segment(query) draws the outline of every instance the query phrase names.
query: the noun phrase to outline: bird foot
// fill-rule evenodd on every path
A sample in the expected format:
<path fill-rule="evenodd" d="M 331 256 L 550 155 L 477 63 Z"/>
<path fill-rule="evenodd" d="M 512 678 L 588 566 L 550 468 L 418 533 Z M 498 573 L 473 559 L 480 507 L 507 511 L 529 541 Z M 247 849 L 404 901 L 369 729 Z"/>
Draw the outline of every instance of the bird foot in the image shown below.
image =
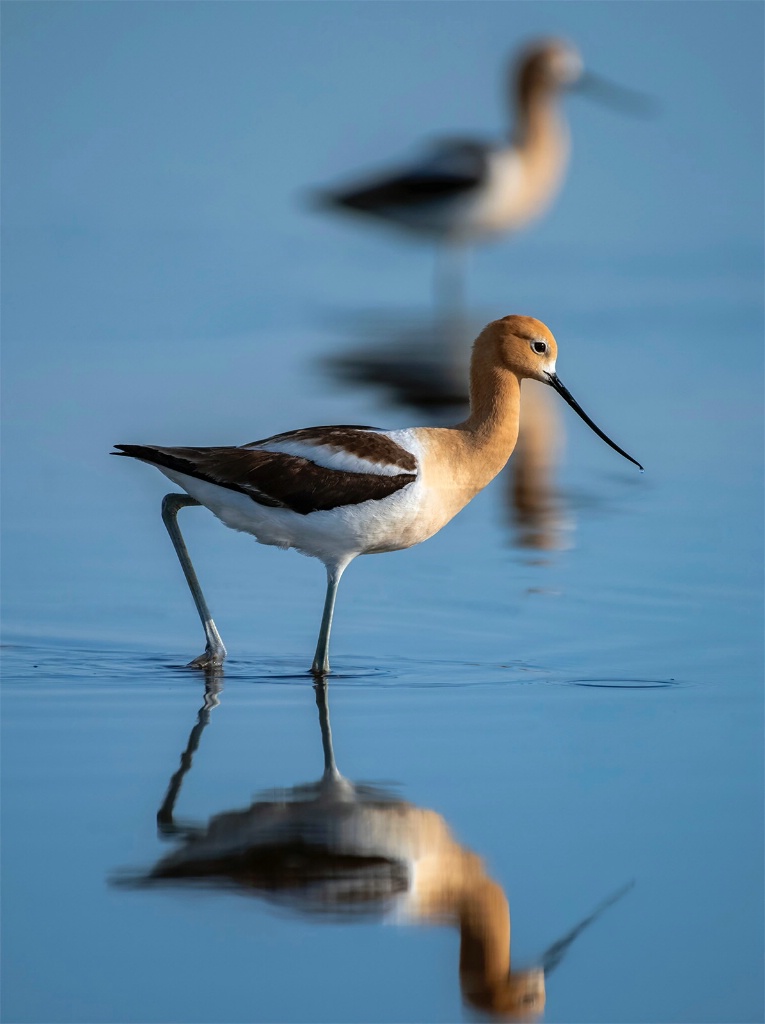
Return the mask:
<path fill-rule="evenodd" d="M 204 653 L 191 661 L 187 666 L 189 668 L 207 670 L 221 668 L 227 653 L 224 647 L 218 648 L 207 647 Z"/>

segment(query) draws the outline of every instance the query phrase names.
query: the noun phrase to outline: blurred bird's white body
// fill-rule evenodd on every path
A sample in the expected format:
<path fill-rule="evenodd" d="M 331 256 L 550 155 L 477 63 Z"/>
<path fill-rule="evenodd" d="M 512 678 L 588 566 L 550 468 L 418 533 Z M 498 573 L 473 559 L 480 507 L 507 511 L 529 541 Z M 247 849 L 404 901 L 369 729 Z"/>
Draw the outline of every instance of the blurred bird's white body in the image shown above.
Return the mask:
<path fill-rule="evenodd" d="M 487 143 L 472 139 L 449 139 L 431 144 L 419 159 L 394 172 L 373 177 L 343 189 L 329 191 L 323 198 L 328 205 L 373 217 L 421 235 L 448 242 L 465 244 L 506 232 L 517 231 L 544 212 L 556 196 L 564 177 L 569 155 L 569 135 L 560 110 L 561 92 L 575 83 L 582 74 L 582 60 L 573 48 L 558 40 L 546 40 L 527 49 L 512 76 L 511 95 L 516 111 L 515 135 L 511 143 Z"/>

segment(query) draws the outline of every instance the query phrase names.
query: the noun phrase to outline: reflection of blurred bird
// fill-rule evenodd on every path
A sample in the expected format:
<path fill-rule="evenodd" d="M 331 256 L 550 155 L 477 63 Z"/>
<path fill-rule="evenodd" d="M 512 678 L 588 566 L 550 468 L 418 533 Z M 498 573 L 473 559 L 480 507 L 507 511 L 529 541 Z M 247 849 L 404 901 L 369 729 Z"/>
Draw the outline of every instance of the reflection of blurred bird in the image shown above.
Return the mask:
<path fill-rule="evenodd" d="M 560 92 L 575 85 L 627 109 L 639 110 L 647 101 L 632 92 L 584 72 L 578 52 L 568 44 L 554 39 L 536 43 L 523 53 L 510 81 L 516 113 L 515 133 L 511 143 L 491 144 L 475 140 L 449 139 L 432 143 L 420 161 L 401 170 L 372 177 L 363 182 L 319 194 L 323 205 L 365 214 L 423 236 L 460 246 L 499 233 L 519 230 L 542 213 L 553 200 L 562 181 L 569 153 L 568 131 L 560 112 Z M 436 292 L 445 307 L 457 305 L 462 280 L 457 264 L 445 265 Z"/>
<path fill-rule="evenodd" d="M 183 779 L 217 696 L 217 682 L 208 677 L 208 696 L 158 815 L 161 835 L 182 840 L 179 846 L 148 873 L 130 881 L 139 884 L 217 883 L 241 893 L 254 893 L 302 913 L 345 920 L 384 915 L 402 923 L 451 924 L 460 930 L 459 978 L 464 999 L 473 1006 L 502 1016 L 538 1017 L 545 1005 L 545 977 L 557 967 L 574 939 L 627 889 L 620 890 L 542 954 L 537 967 L 521 970 L 511 968 L 509 904 L 503 888 L 488 875 L 482 859 L 455 839 L 445 819 L 434 811 L 413 805 L 392 792 L 348 780 L 337 770 L 332 742 L 326 682 L 315 685 L 325 764 L 320 781 L 277 791 L 253 802 L 249 808 L 217 814 L 204 826 L 177 823 L 173 812 Z"/>
<path fill-rule="evenodd" d="M 542 551 L 558 549 L 566 546 L 569 523 L 554 481 L 555 472 L 563 442 L 563 430 L 558 411 L 549 392 L 531 380 L 524 388 L 519 436 L 511 466 L 512 472 L 508 485 L 510 491 L 508 505 L 520 547 Z"/>
<path fill-rule="evenodd" d="M 207 638 L 206 652 L 192 664 L 198 667 L 223 663 L 226 652 L 206 604 L 177 523 L 177 511 L 187 504 L 204 504 L 229 527 L 253 534 L 261 543 L 298 550 L 323 561 L 327 571 L 327 593 L 312 672 L 321 676 L 329 671 L 328 645 L 337 588 L 343 572 L 354 556 L 408 548 L 433 536 L 500 472 L 514 450 L 518 435 L 521 381 L 530 377 L 553 387 L 606 442 L 631 462 L 635 461 L 602 433 L 580 408 L 555 373 L 557 345 L 547 326 L 530 317 L 509 316 L 488 325 L 475 342 L 471 365 L 471 410 L 468 419 L 452 428 L 415 428 L 387 431 L 366 427 L 326 426 L 288 432 L 235 448 L 175 448 L 140 445 L 118 445 L 119 453 L 153 464 L 191 496 L 168 495 L 163 504 L 163 517 L 189 583 Z"/>

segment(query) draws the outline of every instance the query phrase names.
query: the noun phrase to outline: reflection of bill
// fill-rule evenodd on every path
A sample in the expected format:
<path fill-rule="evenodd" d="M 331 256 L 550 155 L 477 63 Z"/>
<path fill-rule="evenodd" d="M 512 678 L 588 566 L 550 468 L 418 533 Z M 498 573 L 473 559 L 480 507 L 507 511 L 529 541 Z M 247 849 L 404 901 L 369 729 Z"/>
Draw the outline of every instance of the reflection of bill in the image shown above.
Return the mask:
<path fill-rule="evenodd" d="M 174 817 L 175 802 L 212 709 L 217 704 L 218 680 L 209 678 L 206 698 L 158 816 L 161 834 L 180 840 L 180 845 L 139 880 L 138 884 L 210 882 L 262 897 L 302 913 L 324 915 L 334 920 L 352 920 L 362 916 L 384 916 L 401 923 L 449 924 L 460 933 L 459 978 L 464 1000 L 474 1007 L 499 1015 L 534 1019 L 545 1005 L 545 975 L 556 966 L 575 937 L 621 894 L 615 895 L 547 951 L 538 967 L 518 971 L 511 968 L 509 904 L 502 887 L 487 874 L 481 858 L 458 842 L 439 813 L 410 804 L 388 790 L 352 783 L 338 772 L 333 751 L 326 683 L 315 686 L 324 753 L 324 773 L 317 782 L 274 792 L 243 810 L 225 812 L 212 818 L 206 826 L 180 825 Z"/>

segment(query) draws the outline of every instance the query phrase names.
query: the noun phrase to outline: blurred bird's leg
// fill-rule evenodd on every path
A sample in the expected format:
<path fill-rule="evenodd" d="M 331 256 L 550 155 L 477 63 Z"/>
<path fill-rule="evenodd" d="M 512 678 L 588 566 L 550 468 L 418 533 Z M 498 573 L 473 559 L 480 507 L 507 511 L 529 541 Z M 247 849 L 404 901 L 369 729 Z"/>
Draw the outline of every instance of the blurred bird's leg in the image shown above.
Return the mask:
<path fill-rule="evenodd" d="M 555 482 L 555 474 L 563 441 L 563 429 L 556 405 L 544 386 L 533 380 L 524 380 L 522 390 L 519 439 L 511 460 L 512 479 L 510 501 L 512 517 L 519 532 L 521 546 L 544 550 L 563 547 L 562 531 L 564 523 Z"/>
<path fill-rule="evenodd" d="M 463 321 L 466 309 L 466 286 L 467 252 L 465 245 L 458 242 L 447 241 L 437 247 L 434 278 L 434 303 L 438 325 L 442 327 L 446 324 Z"/>
<path fill-rule="evenodd" d="M 469 346 L 472 341 L 471 327 L 468 320 L 466 294 L 468 250 L 462 242 L 447 241 L 438 247 L 436 254 L 434 289 L 433 343 L 430 347 L 429 357 L 433 365 L 433 380 L 448 382 L 448 390 L 453 394 L 460 394 L 466 390 L 464 385 L 469 359 Z"/>
<path fill-rule="evenodd" d="M 173 544 L 188 584 L 204 629 L 206 640 L 205 652 L 190 663 L 188 667 L 207 669 L 222 665 L 227 653 L 209 610 L 177 521 L 177 513 L 181 508 L 201 505 L 197 500 L 188 495 L 172 493 L 165 496 L 162 503 L 162 518 Z"/>

